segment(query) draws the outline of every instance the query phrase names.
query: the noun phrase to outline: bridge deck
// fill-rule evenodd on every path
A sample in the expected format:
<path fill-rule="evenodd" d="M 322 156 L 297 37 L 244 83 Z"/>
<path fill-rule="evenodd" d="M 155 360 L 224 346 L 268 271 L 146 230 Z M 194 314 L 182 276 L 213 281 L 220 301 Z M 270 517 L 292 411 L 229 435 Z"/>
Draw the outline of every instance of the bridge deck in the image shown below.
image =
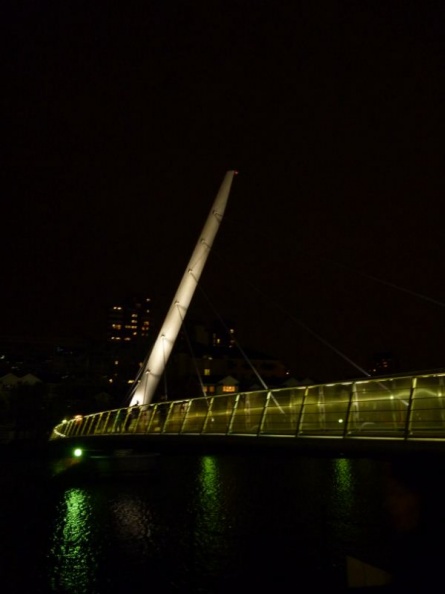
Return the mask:
<path fill-rule="evenodd" d="M 390 448 L 396 443 L 410 443 L 418 448 L 428 443 L 435 449 L 445 446 L 445 372 L 412 376 L 402 376 L 258 391 L 181 400 L 105 411 L 65 421 L 54 428 L 50 440 L 69 438 L 103 438 L 110 437 L 147 439 L 151 441 L 156 438 L 165 442 L 165 438 L 181 438 L 183 443 L 193 437 L 203 437 L 235 443 L 241 438 L 272 445 L 279 443 L 306 445 L 325 442 L 335 443 L 340 450 L 353 441 L 356 449 L 360 449 L 359 442 L 372 440 Z"/>

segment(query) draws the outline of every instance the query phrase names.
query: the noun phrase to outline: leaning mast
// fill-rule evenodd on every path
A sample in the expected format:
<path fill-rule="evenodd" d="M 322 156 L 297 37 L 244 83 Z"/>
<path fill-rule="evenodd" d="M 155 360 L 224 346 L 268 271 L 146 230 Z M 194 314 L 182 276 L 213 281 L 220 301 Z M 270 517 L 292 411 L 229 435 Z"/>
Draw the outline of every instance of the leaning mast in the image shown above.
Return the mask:
<path fill-rule="evenodd" d="M 186 269 L 149 357 L 143 368 L 139 373 L 137 383 L 130 397 L 130 405 L 139 404 L 150 404 L 163 373 L 167 362 L 186 314 L 221 222 L 223 217 L 235 171 L 231 170 L 227 172 L 225 176 Z"/>

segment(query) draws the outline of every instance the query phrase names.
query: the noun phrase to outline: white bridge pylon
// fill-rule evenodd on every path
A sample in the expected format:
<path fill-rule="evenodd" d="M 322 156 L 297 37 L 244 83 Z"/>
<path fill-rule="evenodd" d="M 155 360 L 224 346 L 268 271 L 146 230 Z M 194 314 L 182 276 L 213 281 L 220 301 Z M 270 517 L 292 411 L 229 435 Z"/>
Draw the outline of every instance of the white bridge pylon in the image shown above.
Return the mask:
<path fill-rule="evenodd" d="M 235 171 L 231 170 L 227 172 L 225 176 L 186 269 L 149 357 L 139 374 L 133 391 L 130 397 L 130 405 L 150 404 L 160 380 L 191 301 L 225 211 Z"/>

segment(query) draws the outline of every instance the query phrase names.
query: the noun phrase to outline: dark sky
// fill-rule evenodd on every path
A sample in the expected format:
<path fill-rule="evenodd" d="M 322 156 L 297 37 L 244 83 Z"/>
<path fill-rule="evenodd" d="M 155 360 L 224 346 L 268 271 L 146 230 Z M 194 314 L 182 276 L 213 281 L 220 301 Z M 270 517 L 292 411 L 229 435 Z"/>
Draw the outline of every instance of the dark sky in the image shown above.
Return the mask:
<path fill-rule="evenodd" d="M 202 278 L 202 287 L 219 315 L 234 319 L 242 347 L 252 346 L 283 358 L 297 375 L 325 379 L 360 375 L 328 343 L 360 366 L 367 367 L 374 352 L 390 351 L 399 359 L 402 371 L 445 366 L 444 181 L 445 5 L 441 2 L 297 2 L 228 0 L 125 2 L 6 0 L 2 5 L 4 57 L 2 198 L 0 336 L 94 336 L 102 333 L 106 304 L 124 294 L 147 293 L 160 313 L 165 314 L 225 172 L 238 169 L 225 218 Z M 199 291 L 189 315 L 205 315 L 206 300 Z"/>

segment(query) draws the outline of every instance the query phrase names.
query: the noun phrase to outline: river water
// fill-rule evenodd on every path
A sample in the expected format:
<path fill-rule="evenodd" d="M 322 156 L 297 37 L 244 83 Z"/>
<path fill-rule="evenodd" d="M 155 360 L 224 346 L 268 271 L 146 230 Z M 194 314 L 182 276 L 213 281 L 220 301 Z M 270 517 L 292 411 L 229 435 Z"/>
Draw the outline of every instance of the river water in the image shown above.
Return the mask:
<path fill-rule="evenodd" d="M 403 487 L 394 489 L 388 462 L 380 459 L 355 459 L 268 455 L 161 455 L 155 467 L 143 475 L 48 480 L 39 470 L 32 455 L 21 453 L 15 456 L 1 455 L 2 471 L 0 482 L 0 574 L 1 592 L 94 594 L 154 592 L 159 593 L 211 593 L 249 591 L 300 591 L 341 590 L 347 585 L 346 558 L 351 556 L 391 571 L 394 563 L 394 548 L 413 532 L 410 522 L 416 523 L 417 499 Z"/>

